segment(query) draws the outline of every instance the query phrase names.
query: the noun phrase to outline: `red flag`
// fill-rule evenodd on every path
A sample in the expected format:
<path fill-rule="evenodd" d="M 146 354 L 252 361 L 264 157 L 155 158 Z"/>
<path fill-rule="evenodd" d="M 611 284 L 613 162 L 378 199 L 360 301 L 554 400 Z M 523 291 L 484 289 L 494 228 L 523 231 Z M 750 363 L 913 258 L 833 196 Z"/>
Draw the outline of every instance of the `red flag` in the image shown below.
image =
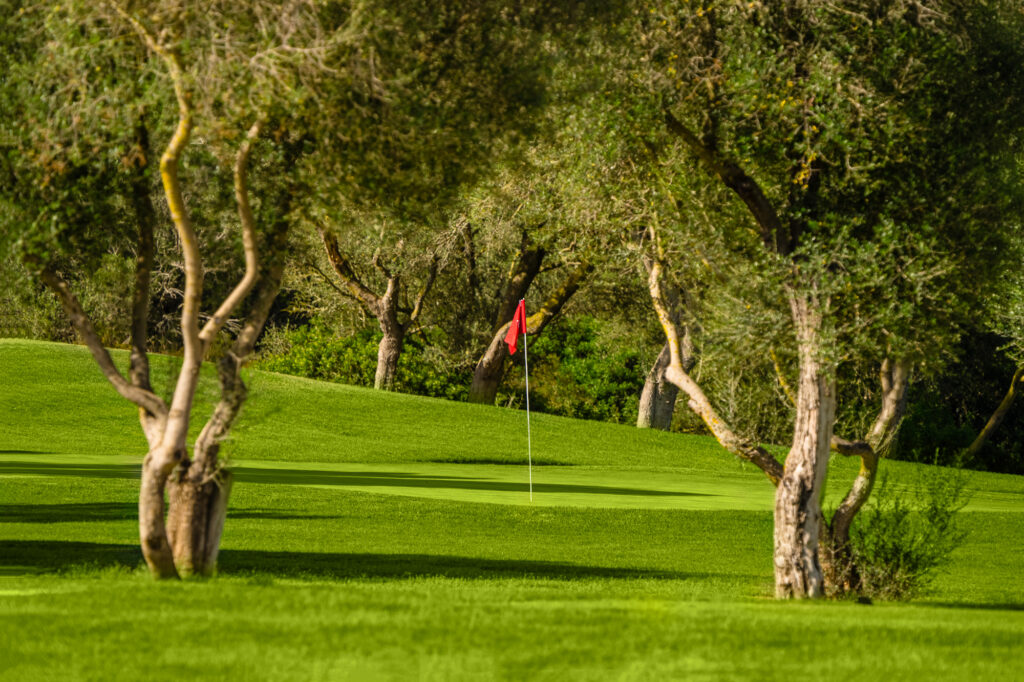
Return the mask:
<path fill-rule="evenodd" d="M 508 344 L 510 355 L 516 352 L 518 338 L 520 334 L 526 334 L 526 322 L 525 305 L 524 300 L 521 299 L 517 307 L 508 331 L 504 340 Z"/>

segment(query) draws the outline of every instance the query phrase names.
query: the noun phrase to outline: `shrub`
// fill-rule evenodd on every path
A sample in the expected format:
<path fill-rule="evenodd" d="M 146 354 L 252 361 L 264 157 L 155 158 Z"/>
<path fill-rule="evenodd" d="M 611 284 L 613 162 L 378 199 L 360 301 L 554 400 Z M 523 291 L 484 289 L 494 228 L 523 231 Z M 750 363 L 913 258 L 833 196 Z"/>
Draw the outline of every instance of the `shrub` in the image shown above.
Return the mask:
<path fill-rule="evenodd" d="M 535 410 L 569 417 L 623 423 L 635 422 L 639 399 L 646 373 L 637 350 L 616 348 L 601 339 L 598 320 L 588 317 L 578 318 L 561 318 L 545 330 L 544 334 L 529 341 L 531 406 Z M 499 396 L 499 404 L 510 400 L 515 405 L 523 389 L 522 367 L 517 356 L 515 365 L 509 369 L 505 390 Z"/>
<path fill-rule="evenodd" d="M 361 330 L 350 336 L 339 336 L 322 321 L 315 319 L 308 326 L 271 330 L 263 342 L 263 349 L 253 365 L 258 369 L 358 386 L 372 386 L 377 364 L 377 349 L 381 336 L 380 332 L 369 328 Z M 396 379 L 396 389 L 403 392 L 457 400 L 465 400 L 471 376 L 466 370 L 448 366 L 427 348 L 419 337 L 410 334 L 405 340 L 404 349 L 399 361 Z"/>
<path fill-rule="evenodd" d="M 967 503 L 966 477 L 963 472 L 934 467 L 917 481 L 917 485 L 905 488 L 894 487 L 883 474 L 875 490 L 874 503 L 859 514 L 851 530 L 851 558 L 860 578 L 857 593 L 868 597 L 885 600 L 905 600 L 917 595 L 931 583 L 938 569 L 948 562 L 953 551 L 963 543 L 965 534 L 957 520 L 957 514 Z"/>

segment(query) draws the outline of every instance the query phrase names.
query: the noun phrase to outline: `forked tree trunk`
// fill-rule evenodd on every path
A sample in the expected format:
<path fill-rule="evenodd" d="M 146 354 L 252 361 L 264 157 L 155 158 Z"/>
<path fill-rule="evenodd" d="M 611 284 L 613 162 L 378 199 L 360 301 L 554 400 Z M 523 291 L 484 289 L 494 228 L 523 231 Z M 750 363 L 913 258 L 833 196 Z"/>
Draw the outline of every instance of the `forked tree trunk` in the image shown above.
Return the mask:
<path fill-rule="evenodd" d="M 423 304 L 436 278 L 440 259 L 436 252 L 432 255 L 426 278 L 410 311 L 403 309 L 400 304 L 402 274 L 391 271 L 377 255 L 372 262 L 386 277 L 386 291 L 379 296 L 367 287 L 357 276 L 348 259 L 342 252 L 335 236 L 324 228 L 318 228 L 328 259 L 339 278 L 368 314 L 376 318 L 383 335 L 378 347 L 378 357 L 373 388 L 381 390 L 394 390 L 399 359 L 403 350 L 406 333 L 418 319 L 422 311 Z M 407 313 L 406 320 L 400 321 L 400 314 Z"/>
<path fill-rule="evenodd" d="M 169 406 L 150 389 L 145 340 L 148 286 L 152 259 L 151 209 L 144 200 L 145 184 L 140 176 L 133 185 L 140 228 L 140 245 L 133 302 L 131 381 L 122 375 L 103 346 L 89 318 L 67 284 L 52 267 L 44 267 L 40 273 L 47 286 L 53 290 L 109 382 L 124 397 L 137 405 L 150 449 L 143 461 L 138 509 L 140 542 L 144 559 L 155 578 L 177 578 L 176 562 L 184 574 L 211 573 L 215 565 L 231 478 L 217 469 L 216 445 L 226 433 L 244 397 L 244 386 L 238 376 L 241 361 L 252 349 L 280 283 L 283 221 L 270 239 L 276 258 L 261 281 L 255 222 L 248 198 L 246 171 L 251 148 L 261 132 L 261 120 L 251 126 L 235 157 L 234 184 L 245 256 L 245 274 L 201 328 L 199 323 L 203 285 L 203 266 L 198 237 L 189 218 L 178 174 L 179 160 L 189 142 L 193 126 L 193 109 L 180 54 L 123 8 L 116 5 L 112 8 L 136 30 L 146 46 L 165 61 L 178 105 L 178 124 L 160 159 L 160 175 L 170 215 L 180 242 L 185 276 L 181 322 L 183 349 L 182 364 Z M 225 385 L 222 371 L 222 398 L 197 442 L 195 461 L 189 461 L 186 450 L 192 408 L 202 362 L 223 325 L 258 283 L 257 301 L 228 357 L 234 384 Z M 165 522 L 165 492 L 169 492 L 171 506 Z M 142 128 L 138 145 L 144 149 L 147 143 Z"/>
<path fill-rule="evenodd" d="M 202 576 L 212 576 L 215 572 L 232 480 L 231 473 L 224 469 L 208 480 L 202 472 L 202 467 L 193 464 L 175 473 L 179 475 L 168 482 L 168 494 L 169 502 L 167 522 L 167 535 L 177 571 L 181 577 Z"/>
<path fill-rule="evenodd" d="M 775 509 L 774 556 L 776 596 L 780 598 L 816 598 L 824 595 L 823 577 L 818 550 L 822 514 L 820 500 L 827 469 L 836 409 L 835 378 L 827 366 L 823 365 L 819 356 L 821 319 L 815 303 L 807 298 L 792 297 L 791 304 L 798 339 L 800 363 L 793 445 L 785 461 L 784 472 L 776 491 Z"/>
<path fill-rule="evenodd" d="M 639 400 L 637 428 L 651 428 L 668 431 L 671 427 L 678 392 L 679 388 L 667 380 L 665 375 L 671 359 L 671 352 L 668 344 L 666 343 L 648 374 Z"/>
<path fill-rule="evenodd" d="M 832 596 L 847 594 L 858 589 L 860 585 L 860 577 L 850 545 L 850 531 L 854 518 L 870 497 L 877 474 L 879 460 L 885 456 L 896 436 L 905 410 L 907 393 L 912 367 L 911 360 L 886 358 L 881 365 L 879 376 L 882 392 L 882 406 L 866 438 L 862 441 L 849 441 L 832 434 L 832 450 L 844 456 L 860 457 L 861 465 L 855 480 L 828 523 L 822 518 L 822 535 L 820 539 L 820 553 L 825 581 L 826 593 Z"/>
<path fill-rule="evenodd" d="M 546 254 L 545 249 L 532 245 L 530 241 L 529 233 L 524 230 L 522 234 L 522 241 L 517 257 L 510 270 L 502 288 L 492 330 L 493 336 L 487 348 L 476 365 L 468 396 L 469 403 L 493 404 L 504 375 L 506 352 L 501 342 L 507 329 L 507 324 L 511 319 L 520 300 L 524 298 L 533 281 L 539 273 Z"/>
<path fill-rule="evenodd" d="M 487 348 L 476 365 L 469 393 L 469 402 L 493 405 L 505 370 L 505 361 L 508 356 L 503 340 L 511 323 L 510 318 L 497 328 Z M 527 317 L 526 328 L 529 335 L 539 335 L 550 321 L 557 315 L 568 300 L 572 297 L 588 274 L 593 270 L 593 266 L 585 262 L 577 266 L 567 277 L 561 286 L 553 292 L 537 312 Z"/>

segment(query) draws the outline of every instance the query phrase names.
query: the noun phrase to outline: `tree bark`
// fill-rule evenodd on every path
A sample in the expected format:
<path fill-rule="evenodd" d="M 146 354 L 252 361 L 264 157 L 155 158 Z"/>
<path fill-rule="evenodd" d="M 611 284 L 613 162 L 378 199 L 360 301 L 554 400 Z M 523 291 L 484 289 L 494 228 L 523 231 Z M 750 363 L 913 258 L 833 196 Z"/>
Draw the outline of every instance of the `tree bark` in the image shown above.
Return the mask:
<path fill-rule="evenodd" d="M 670 362 L 665 371 L 666 378 L 688 396 L 688 407 L 699 416 L 722 447 L 734 455 L 752 463 L 764 472 L 774 486 L 778 484 L 783 474 L 783 466 L 765 449 L 736 433 L 726 421 L 719 415 L 702 389 L 684 368 L 684 335 L 680 335 L 679 326 L 673 315 L 662 284 L 662 262 L 658 259 L 654 259 L 649 269 L 648 284 L 653 306 L 666 337 L 670 352 Z"/>
<path fill-rule="evenodd" d="M 386 331 L 378 346 L 378 356 L 374 382 L 374 389 L 394 391 L 398 364 L 404 345 L 404 328 L 392 331 Z"/>
<path fill-rule="evenodd" d="M 884 456 L 895 437 L 904 413 L 912 363 L 908 360 L 886 358 L 882 364 L 879 375 L 882 391 L 882 405 L 865 441 L 848 441 L 833 434 L 831 446 L 834 451 L 844 456 L 855 456 L 861 459 L 860 469 L 851 487 L 827 524 L 823 520 L 820 547 L 826 592 L 831 595 L 843 594 L 859 588 L 860 576 L 850 550 L 850 530 L 854 518 L 870 497 L 877 475 L 879 460 Z"/>
<path fill-rule="evenodd" d="M 378 360 L 375 374 L 374 389 L 394 391 L 398 365 L 407 332 L 418 319 L 422 311 L 424 302 L 436 278 L 440 258 L 437 253 L 432 256 L 426 279 L 418 294 L 411 310 L 400 307 L 401 283 L 401 274 L 392 272 L 375 257 L 374 262 L 386 277 L 386 291 L 379 296 L 360 281 L 348 260 L 341 251 L 334 235 L 323 229 L 319 230 L 328 258 L 336 274 L 352 295 L 370 315 L 376 318 L 382 333 L 382 338 L 378 346 Z M 403 314 L 408 314 L 404 322 L 399 317 Z"/>
<path fill-rule="evenodd" d="M 503 345 L 504 334 L 507 333 L 508 323 L 505 323 L 492 338 L 487 348 L 476 365 L 467 400 L 471 403 L 484 404 L 493 404 L 504 373 L 505 357 L 507 352 Z"/>
<path fill-rule="evenodd" d="M 491 330 L 495 332 L 512 317 L 520 300 L 524 298 L 532 283 L 539 273 L 547 251 L 541 247 L 532 245 L 528 233 L 524 230 L 522 234 L 522 242 L 516 259 L 509 272 L 499 298 L 499 303 Z"/>
<path fill-rule="evenodd" d="M 512 319 L 507 319 L 495 332 L 487 348 L 476 366 L 469 393 L 469 403 L 493 404 L 505 370 L 505 361 L 508 354 L 502 343 Z M 531 335 L 538 335 L 560 311 L 577 290 L 588 274 L 593 270 L 593 266 L 585 262 L 577 266 L 567 277 L 561 286 L 553 292 L 537 312 L 527 317 L 526 323 L 527 333 Z"/>
<path fill-rule="evenodd" d="M 648 374 L 639 400 L 637 428 L 651 428 L 668 431 L 671 427 L 675 404 L 679 388 L 666 379 L 666 371 L 671 361 L 671 352 L 668 344 L 666 343 Z"/>
<path fill-rule="evenodd" d="M 194 462 L 186 463 L 176 472 L 177 476 L 168 482 L 169 510 L 167 520 L 167 536 L 177 572 L 181 577 L 202 576 L 212 576 L 215 572 L 221 534 L 226 516 L 227 501 L 230 491 L 232 479 L 230 472 L 222 470 L 212 477 L 203 476 L 201 466 Z"/>
<path fill-rule="evenodd" d="M 1002 401 L 973 442 L 969 446 L 965 452 L 969 459 L 975 457 L 994 432 L 998 429 L 1015 400 L 1018 387 L 1024 386 L 1024 365 L 1020 365 L 1016 371 L 1011 381 L 1010 386 Z"/>
<path fill-rule="evenodd" d="M 786 459 L 783 476 L 776 491 L 775 511 L 774 554 L 776 597 L 781 598 L 816 598 L 824 595 L 823 577 L 818 551 L 821 516 L 820 498 L 826 474 L 836 409 L 835 378 L 829 367 L 823 365 L 819 357 L 821 316 L 814 301 L 807 296 L 791 296 L 792 314 L 796 328 L 799 353 L 799 372 L 796 415 L 793 444 Z"/>

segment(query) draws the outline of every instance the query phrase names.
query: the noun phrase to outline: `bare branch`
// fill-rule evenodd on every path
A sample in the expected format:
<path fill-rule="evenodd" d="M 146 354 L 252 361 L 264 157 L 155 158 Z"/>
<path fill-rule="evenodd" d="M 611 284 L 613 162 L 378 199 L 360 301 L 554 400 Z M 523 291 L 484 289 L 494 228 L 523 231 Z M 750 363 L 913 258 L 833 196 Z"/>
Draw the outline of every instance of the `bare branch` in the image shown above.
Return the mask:
<path fill-rule="evenodd" d="M 669 345 L 670 363 L 665 372 L 666 379 L 686 393 L 689 407 L 701 418 L 718 441 L 725 449 L 737 456 L 758 466 L 775 486 L 783 477 L 783 466 L 763 448 L 740 436 L 719 415 L 702 389 L 683 368 L 683 356 L 680 344 L 680 333 L 666 302 L 662 286 L 663 265 L 659 254 L 651 264 L 648 285 L 654 308 Z M 657 236 L 652 227 L 652 238 L 656 245 L 656 253 L 661 253 Z"/>
<path fill-rule="evenodd" d="M 248 294 L 256 282 L 259 272 L 259 262 L 257 250 L 255 222 L 249 201 L 247 179 L 247 171 L 253 143 L 257 140 L 262 126 L 262 119 L 258 119 L 250 128 L 244 141 L 237 152 L 234 168 L 234 187 L 239 216 L 241 223 L 246 266 L 243 277 L 205 324 L 200 334 L 203 354 L 207 351 L 213 339 L 223 326 L 231 313 Z"/>
<path fill-rule="evenodd" d="M 168 409 L 164 401 L 148 389 L 130 384 L 116 367 L 112 359 L 96 333 L 91 321 L 65 280 L 54 269 L 46 268 L 41 273 L 41 280 L 54 292 L 68 316 L 103 373 L 120 395 L 159 419 L 167 417 Z"/>
<path fill-rule="evenodd" d="M 415 301 L 412 311 L 409 315 L 407 326 L 415 322 L 418 318 L 422 309 L 422 305 L 434 282 L 438 271 L 439 257 L 437 253 L 434 253 L 429 266 L 427 279 L 418 294 Z"/>
<path fill-rule="evenodd" d="M 762 241 L 769 250 L 784 255 L 789 253 L 793 246 L 789 235 L 784 229 L 777 213 L 758 183 L 733 162 L 723 157 L 717 150 L 706 147 L 699 138 L 676 118 L 666 107 L 664 113 L 667 129 L 681 139 L 698 157 L 713 174 L 717 176 L 744 201 L 757 224 Z"/>
<path fill-rule="evenodd" d="M 371 311 L 376 311 L 380 302 L 380 297 L 363 284 L 357 277 L 348 260 L 340 251 L 337 240 L 332 233 L 318 227 L 318 231 L 324 244 L 328 259 L 336 273 L 343 283 L 355 297 L 359 300 Z"/>

